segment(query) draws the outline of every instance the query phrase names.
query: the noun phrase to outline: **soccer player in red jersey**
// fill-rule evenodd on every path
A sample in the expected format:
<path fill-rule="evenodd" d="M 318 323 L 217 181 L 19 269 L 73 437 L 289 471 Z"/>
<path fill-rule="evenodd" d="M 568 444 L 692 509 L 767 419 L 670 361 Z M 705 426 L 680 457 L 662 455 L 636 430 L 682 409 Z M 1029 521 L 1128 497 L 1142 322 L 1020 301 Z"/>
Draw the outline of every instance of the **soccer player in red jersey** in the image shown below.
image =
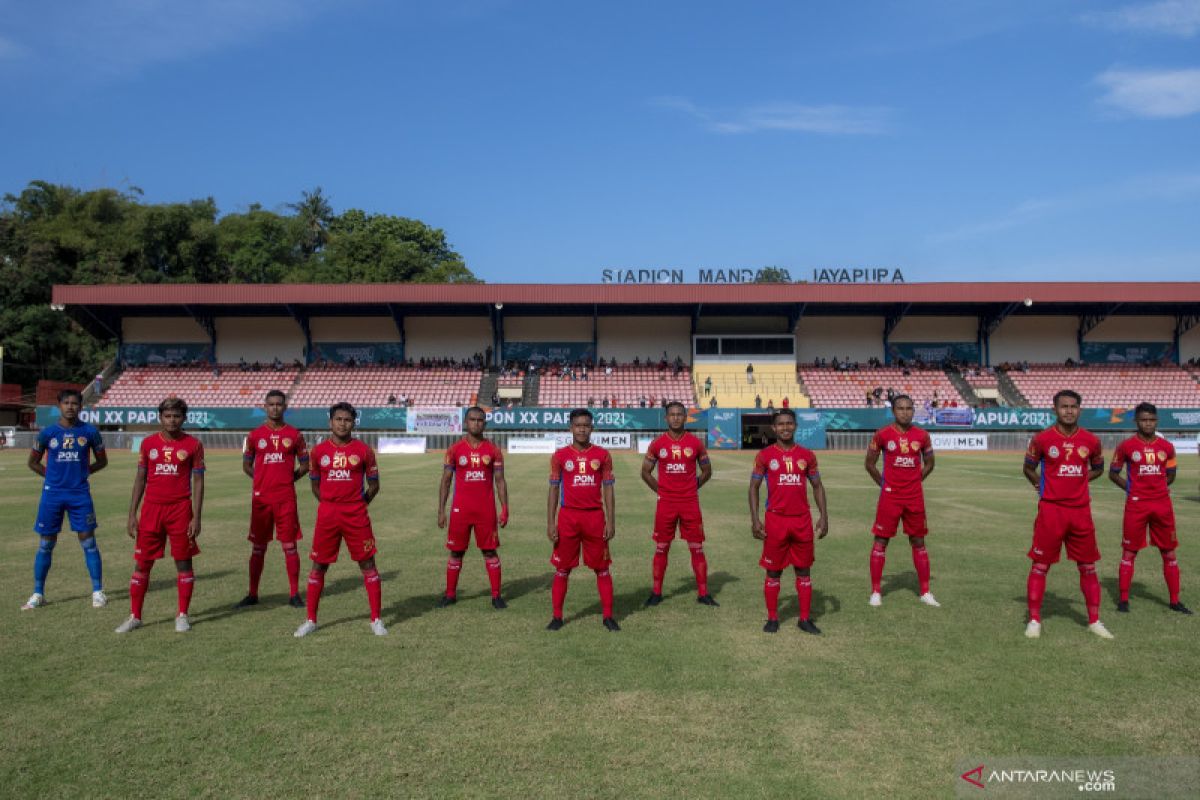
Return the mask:
<path fill-rule="evenodd" d="M 1080 394 L 1070 390 L 1061 390 L 1053 398 L 1057 422 L 1031 439 L 1024 461 L 1023 474 L 1040 494 L 1032 545 L 1027 555 L 1033 561 L 1027 584 L 1029 618 L 1025 634 L 1028 638 L 1039 638 L 1041 631 L 1041 608 L 1049 566 L 1059 561 L 1064 543 L 1069 560 L 1077 562 L 1081 588 L 1086 604 L 1090 631 L 1102 638 L 1111 639 L 1112 635 L 1099 619 L 1101 589 L 1095 565 L 1100 558 L 1090 507 L 1089 482 L 1103 475 L 1103 460 L 1100 439 L 1078 425 L 1081 401 Z"/>
<path fill-rule="evenodd" d="M 763 630 L 769 634 L 779 631 L 778 602 L 782 572 L 789 565 L 794 566 L 799 600 L 799 629 L 811 634 L 819 634 L 820 630 L 811 620 L 812 588 L 810 570 L 815 558 L 814 538 L 824 538 L 828 532 L 826 493 L 820 478 L 816 457 L 813 452 L 795 443 L 796 417 L 792 409 L 780 409 L 774 415 L 772 425 L 777 441 L 760 451 L 755 460 L 749 490 L 752 535 L 763 542 L 760 564 L 766 571 L 764 594 L 768 618 Z M 764 479 L 768 482 L 765 522 L 759 518 L 759 490 Z M 814 527 L 807 496 L 807 484 L 812 486 L 813 496 L 820 515 Z"/>
<path fill-rule="evenodd" d="M 1129 594 L 1137 553 L 1147 546 L 1147 528 L 1150 541 L 1160 550 L 1171 610 L 1190 616 L 1193 612 L 1180 602 L 1180 573 L 1175 551 L 1178 545 L 1174 513 L 1169 488 L 1176 478 L 1176 454 L 1173 444 L 1157 435 L 1157 408 L 1151 403 L 1140 403 L 1135 410 L 1136 434 L 1120 443 L 1114 452 L 1109 473 L 1109 480 L 1126 492 L 1123 526 L 1122 557 L 1119 568 L 1119 612 L 1129 612 Z M 1127 478 L 1120 474 L 1127 466 Z"/>
<path fill-rule="evenodd" d="M 345 541 L 350 556 L 360 567 L 369 602 L 372 633 L 380 637 L 388 633 L 382 621 L 381 579 L 375 563 L 376 544 L 367 507 L 381 489 L 374 451 L 360 440 L 352 438 L 356 417 L 355 407 L 345 401 L 330 406 L 329 414 L 331 435 L 313 448 L 310 458 L 312 492 L 319 502 L 310 557 L 313 567 L 308 578 L 307 619 L 293 634 L 297 638 L 309 635 L 317 629 L 317 612 L 328 566 L 337 561 L 341 542 Z"/>
<path fill-rule="evenodd" d="M 556 569 L 552 587 L 553 616 L 546 629 L 556 631 L 564 625 L 563 608 L 571 570 L 579 564 L 581 550 L 585 565 L 595 572 L 602 610 L 603 626 L 610 631 L 619 631 L 620 627 L 613 616 L 614 589 L 610 569 L 611 560 L 608 543 L 615 537 L 615 490 L 611 456 L 606 450 L 589 442 L 594 425 L 591 411 L 576 408 L 569 415 L 572 443 L 556 451 L 551 458 L 550 481 L 547 509 L 547 536 L 554 546 L 550 564 Z"/>
<path fill-rule="evenodd" d="M 497 551 L 499 540 L 497 527 L 506 527 L 509 514 L 502 450 L 484 437 L 486 414 L 482 408 L 475 406 L 467 410 L 464 421 L 466 435 L 446 450 L 439 492 L 437 525 L 441 529 L 447 528 L 446 502 L 453 484 L 453 499 L 446 545 L 450 552 L 446 575 L 446 589 L 437 606 L 446 607 L 456 602 L 457 583 L 473 529 L 476 543 L 484 557 L 494 609 L 503 609 L 508 607 L 501 595 L 501 563 Z M 499 517 L 496 511 L 497 493 L 500 501 Z"/>
<path fill-rule="evenodd" d="M 161 432 L 143 438 L 128 516 L 127 532 L 135 541 L 135 568 L 130 585 L 131 616 L 116 629 L 116 633 L 128 633 L 142 626 L 142 609 L 154 561 L 163 558 L 168 541 L 177 570 L 177 588 L 178 604 L 174 630 L 185 633 L 191 629 L 188 612 L 194 586 L 193 557 L 201 552 L 196 542 L 201 530 L 205 466 L 203 446 L 199 441 L 181 430 L 188 411 L 185 400 L 173 397 L 161 401 L 158 410 Z"/>
<path fill-rule="evenodd" d="M 256 605 L 267 549 L 274 533 L 284 552 L 291 607 L 304 608 L 304 602 L 299 593 L 299 555 L 296 544 L 302 537 L 298 516 L 294 483 L 309 473 L 309 459 L 304 439 L 299 430 L 285 423 L 283 419 L 287 404 L 285 393 L 275 388 L 267 393 L 263 408 L 267 418 L 265 423 L 249 433 L 244 443 L 243 472 L 253 480 L 250 524 L 248 538 L 252 546 L 249 562 L 249 592 L 235 607 L 240 608 Z"/>
<path fill-rule="evenodd" d="M 877 431 L 870 441 L 865 460 L 866 471 L 881 489 L 873 528 L 874 542 L 870 556 L 871 595 L 868 602 L 872 606 L 882 606 L 881 585 L 888 543 L 895 536 L 902 520 L 904 533 L 908 536 L 919 585 L 919 598 L 922 603 L 935 607 L 941 606 L 930 591 L 930 563 L 924 540 L 928 532 L 922 485 L 933 470 L 935 463 L 931 440 L 927 432 L 913 424 L 914 404 L 909 395 L 897 395 L 892 402 L 893 423 Z M 877 465 L 882 454 L 883 471 Z"/>
<path fill-rule="evenodd" d="M 687 408 L 681 403 L 673 402 L 666 406 L 667 433 L 657 438 L 650 444 L 641 468 L 641 478 L 657 496 L 653 535 L 655 550 L 652 563 L 652 591 L 645 604 L 652 607 L 661 603 L 663 582 L 668 563 L 668 553 L 678 528 L 691 553 L 691 562 L 696 582 L 699 603 L 711 606 L 719 605 L 709 592 L 707 585 L 707 562 L 703 548 L 705 538 L 698 491 L 711 477 L 712 469 L 704 443 L 696 436 L 686 431 Z M 657 466 L 657 478 L 653 475 Z"/>

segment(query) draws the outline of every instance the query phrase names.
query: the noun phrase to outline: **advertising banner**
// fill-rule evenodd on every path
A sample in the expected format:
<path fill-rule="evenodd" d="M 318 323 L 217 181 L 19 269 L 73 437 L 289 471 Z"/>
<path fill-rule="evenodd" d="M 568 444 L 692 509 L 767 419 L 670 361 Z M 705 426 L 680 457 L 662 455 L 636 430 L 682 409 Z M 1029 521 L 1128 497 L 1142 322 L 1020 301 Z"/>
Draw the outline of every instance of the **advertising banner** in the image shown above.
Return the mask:
<path fill-rule="evenodd" d="M 981 361 L 978 343 L 974 341 L 967 342 L 942 342 L 938 343 L 922 342 L 889 342 L 888 349 L 892 359 L 903 358 L 906 362 L 919 360 L 927 363 L 937 364 L 949 360 L 977 363 Z"/>
<path fill-rule="evenodd" d="M 462 433 L 463 408 L 457 407 L 415 407 L 407 410 L 406 430 L 411 433 L 433 434 L 438 433 Z"/>
<path fill-rule="evenodd" d="M 502 349 L 502 358 L 506 361 L 510 360 L 525 364 L 529 363 L 558 362 L 572 363 L 595 358 L 592 342 L 526 342 L 504 341 Z"/>
<path fill-rule="evenodd" d="M 427 449 L 427 439 L 423 437 L 379 437 L 377 445 L 377 452 L 381 454 L 424 454 Z"/>
<path fill-rule="evenodd" d="M 986 451 L 988 447 L 988 435 L 984 433 L 931 433 L 930 435 L 933 451 Z"/>
<path fill-rule="evenodd" d="M 507 442 L 507 453 L 512 454 L 553 454 L 557 448 L 554 439 L 550 437 L 510 437 Z"/>
<path fill-rule="evenodd" d="M 1084 341 L 1080 348 L 1080 356 L 1083 363 L 1100 364 L 1133 364 L 1156 363 L 1174 358 L 1174 346 L 1172 342 L 1104 342 Z"/>
<path fill-rule="evenodd" d="M 337 364 L 346 364 L 352 362 L 362 365 L 399 363 L 404 360 L 404 345 L 400 342 L 314 342 L 308 356 L 308 363 L 312 364 L 318 361 L 324 361 Z"/>
<path fill-rule="evenodd" d="M 173 364 L 188 365 L 195 363 L 208 363 L 212 361 L 211 346 L 207 343 L 127 343 L 120 346 L 120 355 L 126 364 L 132 366 L 163 365 Z"/>
<path fill-rule="evenodd" d="M 265 413 L 261 408 L 191 407 L 185 421 L 185 426 L 199 429 L 218 430 L 249 430 L 265 423 Z M 99 426 L 113 426 L 118 427 L 158 425 L 157 407 L 92 407 L 81 409 L 80 420 Z M 376 430 L 406 430 L 407 409 L 394 407 L 359 409 L 357 428 Z M 328 430 L 328 411 L 324 408 L 294 408 L 287 411 L 286 421 L 300 430 Z M 59 413 L 56 406 L 38 406 L 36 414 L 37 425 L 44 427 L 57 421 Z"/>
<path fill-rule="evenodd" d="M 493 408 L 487 413 L 488 427 L 493 430 L 568 430 L 570 408 L 523 407 Z M 665 414 L 662 408 L 605 409 L 592 407 L 594 427 L 598 430 L 666 430 Z M 705 413 L 695 409 L 689 409 L 686 425 L 690 430 L 705 430 Z"/>
<path fill-rule="evenodd" d="M 826 430 L 823 420 L 823 416 L 820 412 L 796 411 L 796 418 L 797 427 L 795 434 L 795 440 L 797 444 L 815 450 L 824 449 L 826 445 Z"/>
<path fill-rule="evenodd" d="M 1200 450 L 1200 441 L 1195 437 L 1182 438 L 1176 437 L 1166 437 L 1169 442 L 1174 446 L 1177 454 L 1197 454 Z"/>
<path fill-rule="evenodd" d="M 593 444 L 611 450 L 627 450 L 632 448 L 632 434 L 617 432 L 602 432 L 598 431 L 593 433 L 590 439 Z M 562 432 L 548 435 L 554 441 L 556 449 L 569 445 L 573 441 L 570 432 Z"/>
<path fill-rule="evenodd" d="M 711 409 L 706 412 L 708 419 L 707 446 L 709 450 L 726 449 L 739 449 L 741 440 L 741 411 L 737 409 Z"/>

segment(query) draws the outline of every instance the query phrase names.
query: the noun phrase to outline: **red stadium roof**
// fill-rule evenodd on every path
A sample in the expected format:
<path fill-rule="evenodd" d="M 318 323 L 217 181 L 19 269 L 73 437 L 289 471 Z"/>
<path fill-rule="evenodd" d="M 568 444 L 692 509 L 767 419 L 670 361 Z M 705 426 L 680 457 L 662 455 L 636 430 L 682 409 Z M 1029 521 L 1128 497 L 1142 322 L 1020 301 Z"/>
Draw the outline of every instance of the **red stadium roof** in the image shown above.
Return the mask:
<path fill-rule="evenodd" d="M 1123 282 L 1117 283 L 1019 282 L 952 282 L 944 283 L 869 284 L 547 284 L 232 284 L 55 285 L 51 302 L 64 305 L 127 306 L 342 304 L 383 304 L 459 305 L 504 303 L 515 305 L 711 305 L 815 303 L 846 304 L 914 303 L 961 304 L 1008 304 L 1030 299 L 1037 303 L 1070 304 L 1156 303 L 1177 304 L 1200 303 L 1200 282 Z"/>

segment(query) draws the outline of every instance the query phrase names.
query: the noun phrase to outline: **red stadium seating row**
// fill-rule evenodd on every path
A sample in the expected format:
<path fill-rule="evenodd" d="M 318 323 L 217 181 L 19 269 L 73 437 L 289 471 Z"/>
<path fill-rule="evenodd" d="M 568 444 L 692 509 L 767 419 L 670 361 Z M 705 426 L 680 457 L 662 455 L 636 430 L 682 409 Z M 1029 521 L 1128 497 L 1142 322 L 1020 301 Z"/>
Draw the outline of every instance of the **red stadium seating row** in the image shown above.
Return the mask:
<path fill-rule="evenodd" d="M 612 402 L 615 397 L 618 407 L 638 407 L 642 398 L 646 399 L 648 405 L 660 405 L 663 400 L 682 402 L 693 407 L 696 403 L 690 370 L 682 369 L 677 376 L 672 369 L 660 370 L 656 367 L 637 367 L 621 365 L 609 376 L 602 370 L 590 370 L 587 380 L 570 380 L 544 374 L 540 380 L 538 405 L 548 407 L 585 406 L 590 399 L 598 407 L 606 399 Z"/>
<path fill-rule="evenodd" d="M 808 391 L 813 407 L 867 407 L 866 393 L 880 387 L 885 395 L 889 387 L 897 393 L 910 395 L 918 407 L 929 401 L 967 403 L 942 370 L 911 370 L 907 376 L 900 367 L 869 367 L 846 371 L 825 367 L 801 367 L 799 377 Z"/>
<path fill-rule="evenodd" d="M 1062 389 L 1071 389 L 1081 394 L 1085 405 L 1094 406 L 1130 406 L 1146 400 L 1167 407 L 1178 406 L 1191 407 L 1200 405 L 1200 385 L 1192 374 L 1177 366 L 1089 365 L 1068 367 L 1058 364 L 1031 364 L 1027 371 L 1012 368 L 1006 373 L 1032 407 L 1049 407 L 1056 392 Z"/>

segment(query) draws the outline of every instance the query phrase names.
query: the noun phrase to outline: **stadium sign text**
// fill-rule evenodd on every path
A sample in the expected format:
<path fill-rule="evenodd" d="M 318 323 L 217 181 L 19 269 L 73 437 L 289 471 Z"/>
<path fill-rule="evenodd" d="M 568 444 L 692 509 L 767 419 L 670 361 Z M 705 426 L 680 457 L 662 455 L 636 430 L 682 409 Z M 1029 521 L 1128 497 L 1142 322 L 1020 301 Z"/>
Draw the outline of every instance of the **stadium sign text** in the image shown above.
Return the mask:
<path fill-rule="evenodd" d="M 696 271 L 694 282 L 702 284 L 793 283 L 831 283 L 842 284 L 865 283 L 905 283 L 901 270 L 888 268 L 813 268 L 810 278 L 793 278 L 789 270 L 775 267 L 761 269 L 741 268 L 716 269 L 712 268 L 701 268 Z M 603 269 L 601 275 L 602 284 L 681 284 L 687 282 L 685 270 L 674 268 L 650 268 L 646 269 Z"/>

